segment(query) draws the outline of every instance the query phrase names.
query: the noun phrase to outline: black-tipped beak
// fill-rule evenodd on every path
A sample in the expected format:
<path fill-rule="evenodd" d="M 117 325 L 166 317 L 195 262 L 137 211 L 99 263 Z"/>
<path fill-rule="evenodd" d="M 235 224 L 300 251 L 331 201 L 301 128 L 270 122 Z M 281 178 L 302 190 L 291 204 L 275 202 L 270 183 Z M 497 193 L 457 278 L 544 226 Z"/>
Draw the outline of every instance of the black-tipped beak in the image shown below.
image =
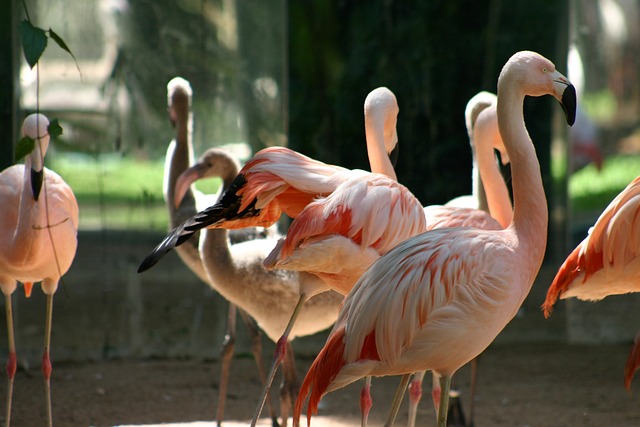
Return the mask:
<path fill-rule="evenodd" d="M 568 125 L 571 126 L 575 123 L 577 104 L 577 99 L 575 87 L 569 83 L 562 94 L 561 105 L 565 114 L 566 120 Z"/>
<path fill-rule="evenodd" d="M 396 145 L 393 150 L 389 153 L 388 154 L 390 161 L 393 167 L 395 168 L 399 157 L 399 144 L 396 144 Z"/>
<path fill-rule="evenodd" d="M 44 174 L 44 169 L 37 171 L 31 168 L 31 186 L 33 195 L 35 201 L 37 201 L 43 184 Z"/>

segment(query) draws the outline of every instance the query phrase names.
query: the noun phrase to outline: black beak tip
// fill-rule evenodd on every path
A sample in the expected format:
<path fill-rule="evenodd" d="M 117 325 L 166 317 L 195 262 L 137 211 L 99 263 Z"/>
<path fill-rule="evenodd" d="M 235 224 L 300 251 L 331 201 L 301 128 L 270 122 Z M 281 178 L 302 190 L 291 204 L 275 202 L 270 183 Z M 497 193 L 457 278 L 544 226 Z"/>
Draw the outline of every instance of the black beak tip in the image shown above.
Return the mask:
<path fill-rule="evenodd" d="M 42 188 L 44 177 L 44 169 L 37 171 L 31 168 L 31 187 L 33 196 L 35 201 L 37 201 Z"/>
<path fill-rule="evenodd" d="M 138 268 L 137 273 L 142 273 L 150 268 L 150 267 L 148 264 L 147 259 L 145 259 Z"/>
<path fill-rule="evenodd" d="M 575 88 L 573 85 L 569 84 L 564 91 L 562 97 L 561 104 L 565 113 L 566 120 L 568 125 L 571 126 L 575 123 L 577 104 L 577 97 Z"/>

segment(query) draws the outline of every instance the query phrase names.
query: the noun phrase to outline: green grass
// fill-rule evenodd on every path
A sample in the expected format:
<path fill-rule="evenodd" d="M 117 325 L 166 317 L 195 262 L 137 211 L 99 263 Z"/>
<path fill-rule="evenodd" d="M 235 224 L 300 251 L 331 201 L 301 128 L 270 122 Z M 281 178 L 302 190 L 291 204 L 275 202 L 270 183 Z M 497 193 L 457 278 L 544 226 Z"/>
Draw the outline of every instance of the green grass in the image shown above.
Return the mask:
<path fill-rule="evenodd" d="M 634 178 L 640 174 L 640 156 L 617 155 L 607 158 L 604 163 L 602 170 L 598 171 L 592 164 L 573 174 L 569 182 L 569 194 L 574 212 L 590 211 L 601 211 L 612 201 L 615 196 L 631 182 Z"/>
<path fill-rule="evenodd" d="M 65 179 L 73 189 L 80 204 L 81 228 L 125 228 L 166 230 L 167 225 L 167 215 L 162 196 L 163 160 L 147 161 L 112 155 L 97 158 L 86 155 L 75 154 L 56 157 L 49 165 Z M 569 180 L 569 192 L 574 212 L 598 212 L 604 209 L 619 192 L 640 173 L 640 156 L 631 156 L 619 155 L 607 158 L 601 171 L 590 165 L 575 173 Z M 198 189 L 205 192 L 215 192 L 219 185 L 219 180 L 206 180 L 198 183 Z"/>
<path fill-rule="evenodd" d="M 162 189 L 163 171 L 163 161 L 137 161 L 133 159 L 114 155 L 103 155 L 98 158 L 86 155 L 68 154 L 63 157 L 59 155 L 51 164 L 51 168 L 61 175 L 73 189 L 79 203 L 128 203 L 132 202 L 163 203 Z"/>
<path fill-rule="evenodd" d="M 166 230 L 168 222 L 167 211 L 164 203 L 162 191 L 164 160 L 149 161 L 123 157 L 118 155 L 104 155 L 97 157 L 81 154 L 66 154 L 62 156 L 53 156 L 48 166 L 62 176 L 74 191 L 80 207 L 80 229 L 116 228 L 123 229 Z M 197 189 L 208 193 L 217 191 L 219 180 L 205 180 L 197 183 Z"/>

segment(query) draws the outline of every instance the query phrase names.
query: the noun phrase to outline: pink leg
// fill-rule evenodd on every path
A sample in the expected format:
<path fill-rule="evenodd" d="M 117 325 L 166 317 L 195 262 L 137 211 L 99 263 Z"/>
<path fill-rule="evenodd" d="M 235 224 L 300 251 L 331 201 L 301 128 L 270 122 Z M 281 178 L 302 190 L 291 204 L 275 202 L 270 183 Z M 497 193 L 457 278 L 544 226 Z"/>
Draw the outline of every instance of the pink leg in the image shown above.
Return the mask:
<path fill-rule="evenodd" d="M 417 408 L 420 401 L 422 397 L 422 384 L 424 376 L 426 372 L 424 371 L 414 374 L 414 378 L 411 382 L 409 386 L 409 413 L 407 427 L 414 427 L 417 415 Z"/>
<path fill-rule="evenodd" d="M 361 419 L 361 423 L 362 427 L 364 427 L 367 425 L 368 417 L 370 410 L 372 406 L 372 400 L 370 392 L 371 384 L 371 377 L 365 377 L 365 383 L 361 391 L 360 398 Z"/>
<path fill-rule="evenodd" d="M 15 348 L 12 307 L 11 294 L 5 295 L 6 303 L 6 316 L 8 333 L 9 349 L 8 359 L 6 367 L 7 377 L 7 389 L 6 410 L 6 414 L 5 418 L 6 426 L 10 426 L 12 399 L 13 385 L 15 376 L 17 369 L 17 360 Z"/>
<path fill-rule="evenodd" d="M 238 311 L 246 326 L 251 338 L 251 348 L 258 371 L 259 376 L 262 386 L 264 387 L 266 383 L 266 378 L 263 365 L 262 356 L 262 338 L 255 320 L 242 310 L 240 308 Z M 272 427 L 279 427 L 278 418 L 271 401 L 267 396 L 266 404 L 272 421 Z"/>
<path fill-rule="evenodd" d="M 301 294 L 297 304 L 292 314 L 289 322 L 282 336 L 277 342 L 273 361 L 266 382 L 265 387 L 251 422 L 251 427 L 255 427 L 262 411 L 277 369 L 285 357 L 288 337 L 295 322 L 307 298 L 305 294 Z"/>
<path fill-rule="evenodd" d="M 477 388 L 478 366 L 480 355 L 479 355 L 470 362 L 471 366 L 471 372 L 470 395 L 470 403 L 468 416 L 468 420 L 466 423 L 466 427 L 473 427 L 474 423 L 473 419 L 474 417 Z"/>
<path fill-rule="evenodd" d="M 227 387 L 231 362 L 233 357 L 236 334 L 236 308 L 234 304 L 229 304 L 226 332 L 224 340 L 222 344 L 221 357 L 221 369 L 218 393 L 218 405 L 216 415 L 216 420 L 218 427 L 220 427 L 224 418 L 224 412 L 226 401 Z"/>
<path fill-rule="evenodd" d="M 50 380 L 52 369 L 52 365 L 50 359 L 50 345 L 52 321 L 53 295 L 47 293 L 47 303 L 45 325 L 45 341 L 42 362 L 42 369 L 44 381 L 48 427 L 52 427 L 53 423 L 52 418 L 52 410 L 51 395 Z"/>
<path fill-rule="evenodd" d="M 283 362 L 283 381 L 281 385 L 280 392 L 281 416 L 281 426 L 286 427 L 288 423 L 288 417 L 292 410 L 294 402 L 296 401 L 299 388 L 294 354 L 292 346 L 290 342 L 287 342 L 287 350 Z"/>
<path fill-rule="evenodd" d="M 437 415 L 437 411 L 440 405 L 441 397 L 440 376 L 434 372 L 433 373 L 432 393 L 432 398 L 436 412 L 436 417 Z"/>
<path fill-rule="evenodd" d="M 625 387 L 630 394 L 631 381 L 632 382 L 635 371 L 640 367 L 640 333 L 638 333 L 635 338 L 634 343 L 631 350 L 625 365 L 624 372 L 624 381 Z"/>

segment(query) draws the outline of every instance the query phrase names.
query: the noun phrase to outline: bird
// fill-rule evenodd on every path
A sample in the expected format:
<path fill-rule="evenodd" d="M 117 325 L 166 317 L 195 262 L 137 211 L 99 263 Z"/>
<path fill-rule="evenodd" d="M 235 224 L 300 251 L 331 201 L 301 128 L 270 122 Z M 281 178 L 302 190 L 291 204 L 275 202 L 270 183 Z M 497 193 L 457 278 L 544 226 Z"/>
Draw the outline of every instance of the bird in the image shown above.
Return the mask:
<path fill-rule="evenodd" d="M 46 318 L 42 370 L 44 379 L 47 420 L 49 427 L 53 423 L 51 405 L 50 380 L 52 369 L 50 357 L 53 298 L 61 278 L 69 269 L 74 259 L 77 247 L 77 235 L 79 212 L 77 201 L 71 187 L 57 174 L 44 166 L 44 159 L 50 140 L 48 118 L 41 114 L 31 114 L 23 120 L 22 135 L 35 141 L 33 150 L 25 158 L 24 165 L 12 165 L 0 173 L 0 232 L 3 237 L 0 247 L 0 288 L 5 296 L 9 349 L 7 368 L 8 382 L 6 413 L 6 425 L 10 426 L 12 392 L 17 363 L 13 326 L 11 297 L 19 282 L 23 283 L 26 296 L 30 296 L 34 283 L 41 282 L 41 287 L 46 296 Z"/>
<path fill-rule="evenodd" d="M 495 151 L 499 152 L 503 165 L 509 162 L 498 127 L 496 105 L 496 95 L 486 91 L 480 91 L 469 100 L 465 109 L 465 121 L 472 151 L 472 194 L 454 198 L 443 206 L 433 205 L 424 208 L 427 219 L 427 230 L 449 227 L 473 227 L 488 230 L 499 230 L 507 227 L 512 219 L 512 206 L 507 187 L 495 158 Z M 417 413 L 417 407 L 422 395 L 422 382 L 425 372 L 420 372 L 415 375 L 409 386 L 409 408 L 408 427 L 414 427 Z M 471 361 L 471 402 L 468 419 L 469 425 L 473 425 L 474 400 L 477 375 L 477 357 Z M 432 392 L 432 397 L 437 410 L 440 397 L 439 378 L 434 374 Z M 455 393 L 457 398 L 459 404 L 459 393 Z"/>
<path fill-rule="evenodd" d="M 398 183 L 392 164 L 387 157 L 379 156 L 380 164 L 370 161 L 372 170 L 384 172 L 358 174 L 341 184 L 334 192 L 307 205 L 292 222 L 286 235 L 263 262 L 268 269 L 277 268 L 309 273 L 321 278 L 325 287 L 346 295 L 362 274 L 375 260 L 405 239 L 426 230 L 425 216 L 419 201 L 407 188 Z M 380 99 L 392 100 L 391 104 L 395 104 L 395 97 L 386 87 L 384 92 L 373 90 L 365 101 L 365 123 L 372 105 L 386 103 Z M 371 406 L 370 382 L 367 378 L 361 396 L 362 424 L 366 424 L 369 410 Z M 307 297 L 323 289 L 306 289 L 301 291 L 298 307 Z M 375 138 L 367 132 L 367 144 Z M 290 324 L 295 323 L 296 308 Z M 382 117 L 371 122 L 381 123 Z"/>
<path fill-rule="evenodd" d="M 636 292 L 640 292 L 640 269 L 638 265 L 640 258 L 640 243 L 637 236 L 640 229 L 638 214 L 640 210 L 640 175 L 630 183 L 613 200 L 605 209 L 582 242 L 572 251 L 561 265 L 548 290 L 542 308 L 546 319 L 550 316 L 557 300 L 574 297 L 586 301 L 598 301 L 610 295 L 618 295 Z M 624 372 L 624 386 L 629 392 L 634 374 L 640 364 L 640 342 L 636 338 L 625 365 Z"/>
<path fill-rule="evenodd" d="M 480 113 L 490 106 L 496 104 L 496 94 L 486 91 L 480 91 L 467 101 L 464 114 L 467 133 L 472 156 L 472 167 L 471 194 L 458 196 L 445 203 L 445 206 L 461 207 L 477 209 L 488 211 L 488 208 L 483 181 L 480 176 L 477 151 L 474 134 L 475 124 Z M 492 148 L 499 150 L 501 158 L 503 164 L 508 164 L 508 159 L 503 144 L 501 142 Z M 492 132 L 496 132 L 497 124 L 497 120 L 494 127 L 487 127 L 488 131 Z M 495 136 L 486 135 L 488 137 L 495 138 Z M 499 139 L 499 132 L 497 136 Z"/>
<path fill-rule="evenodd" d="M 276 244 L 278 236 L 272 235 L 230 245 L 228 237 L 229 231 L 225 229 L 204 229 L 200 232 L 199 253 L 210 285 L 227 300 L 249 314 L 272 341 L 277 342 L 288 321 L 294 306 L 298 302 L 299 288 L 307 281 L 317 281 L 318 279 L 307 274 L 281 270 L 267 271 L 263 265 L 263 260 Z M 298 386 L 292 349 L 290 343 L 295 337 L 312 335 L 328 328 L 335 322 L 343 297 L 335 292 L 325 292 L 306 301 L 298 321 L 292 330 L 285 355 L 283 392 L 281 396 L 282 406 L 281 411 L 282 421 L 285 426 L 289 412 L 286 406 L 292 406 Z M 228 151 L 221 148 L 212 148 L 205 151 L 201 157 L 177 178 L 175 200 L 179 201 L 188 190 L 192 183 L 199 179 L 221 177 L 223 189 L 229 186 L 240 168 L 238 161 Z"/>
<path fill-rule="evenodd" d="M 138 271 L 143 272 L 157 263 L 165 254 L 188 239 L 196 232 L 204 227 L 233 229 L 255 226 L 271 226 L 284 213 L 294 219 L 314 200 L 330 195 L 342 185 L 352 184 L 355 179 L 365 179 L 373 174 L 362 170 L 350 170 L 339 166 L 326 164 L 284 147 L 269 147 L 259 151 L 247 162 L 223 194 L 219 202 L 190 218 L 170 232 L 160 244 L 143 260 Z M 399 189 L 390 159 L 397 147 L 396 118 L 399 110 L 396 100 L 391 91 L 383 89 L 365 99 L 365 130 L 369 160 L 373 171 L 394 175 L 386 178 L 395 189 Z M 304 280 L 299 291 L 300 296 L 287 327 L 278 341 L 270 373 L 267 378 L 267 385 L 252 421 L 255 426 L 277 367 L 285 356 L 287 337 L 305 300 L 330 288 L 321 280 Z M 378 183 L 386 177 L 378 173 Z M 378 155 L 383 150 L 387 156 Z"/>
<path fill-rule="evenodd" d="M 193 92 L 190 83 L 182 77 L 175 77 L 168 82 L 167 89 L 168 115 L 175 134 L 167 149 L 163 180 L 163 194 L 169 215 L 169 226 L 173 228 L 197 212 L 198 206 L 202 209 L 216 202 L 219 194 L 205 194 L 190 186 L 181 189 L 180 202 L 176 204 L 176 184 L 181 173 L 193 164 L 193 144 L 192 137 L 193 119 L 191 108 Z M 236 334 L 236 319 L 237 309 L 235 305 L 229 303 L 225 337 L 222 343 L 221 358 L 221 369 L 216 417 L 217 426 L 221 425 L 224 415 L 227 387 Z M 199 235 L 177 248 L 176 252 L 187 267 L 206 284 L 213 287 L 203 265 L 198 248 Z M 251 340 L 251 347 L 261 381 L 266 381 L 262 362 L 261 337 L 255 321 L 242 310 L 240 310 L 241 318 L 247 326 Z M 263 237 L 275 231 L 260 227 L 235 230 L 229 238 L 233 243 Z M 270 401 L 267 401 L 272 422 L 277 425 L 277 418 Z"/>
<path fill-rule="evenodd" d="M 345 299 L 338 318 L 325 344 L 307 372 L 294 409 L 294 425 L 298 425 L 303 406 L 308 395 L 307 421 L 309 425 L 323 395 L 343 387 L 365 376 L 402 375 L 430 369 L 441 376 L 442 397 L 438 414 L 438 427 L 444 427 L 446 423 L 450 378 L 458 369 L 482 352 L 513 317 L 528 294 L 541 266 L 545 250 L 548 213 L 539 164 L 524 122 L 523 107 L 525 96 L 552 95 L 562 103 L 569 126 L 574 123 L 576 103 L 575 89 L 550 60 L 535 52 L 522 51 L 516 53 L 506 62 L 498 78 L 497 107 L 499 129 L 511 162 L 514 208 L 511 224 L 505 230 L 483 230 L 472 228 L 446 228 L 428 231 L 408 239 L 377 260 L 362 276 Z"/>

